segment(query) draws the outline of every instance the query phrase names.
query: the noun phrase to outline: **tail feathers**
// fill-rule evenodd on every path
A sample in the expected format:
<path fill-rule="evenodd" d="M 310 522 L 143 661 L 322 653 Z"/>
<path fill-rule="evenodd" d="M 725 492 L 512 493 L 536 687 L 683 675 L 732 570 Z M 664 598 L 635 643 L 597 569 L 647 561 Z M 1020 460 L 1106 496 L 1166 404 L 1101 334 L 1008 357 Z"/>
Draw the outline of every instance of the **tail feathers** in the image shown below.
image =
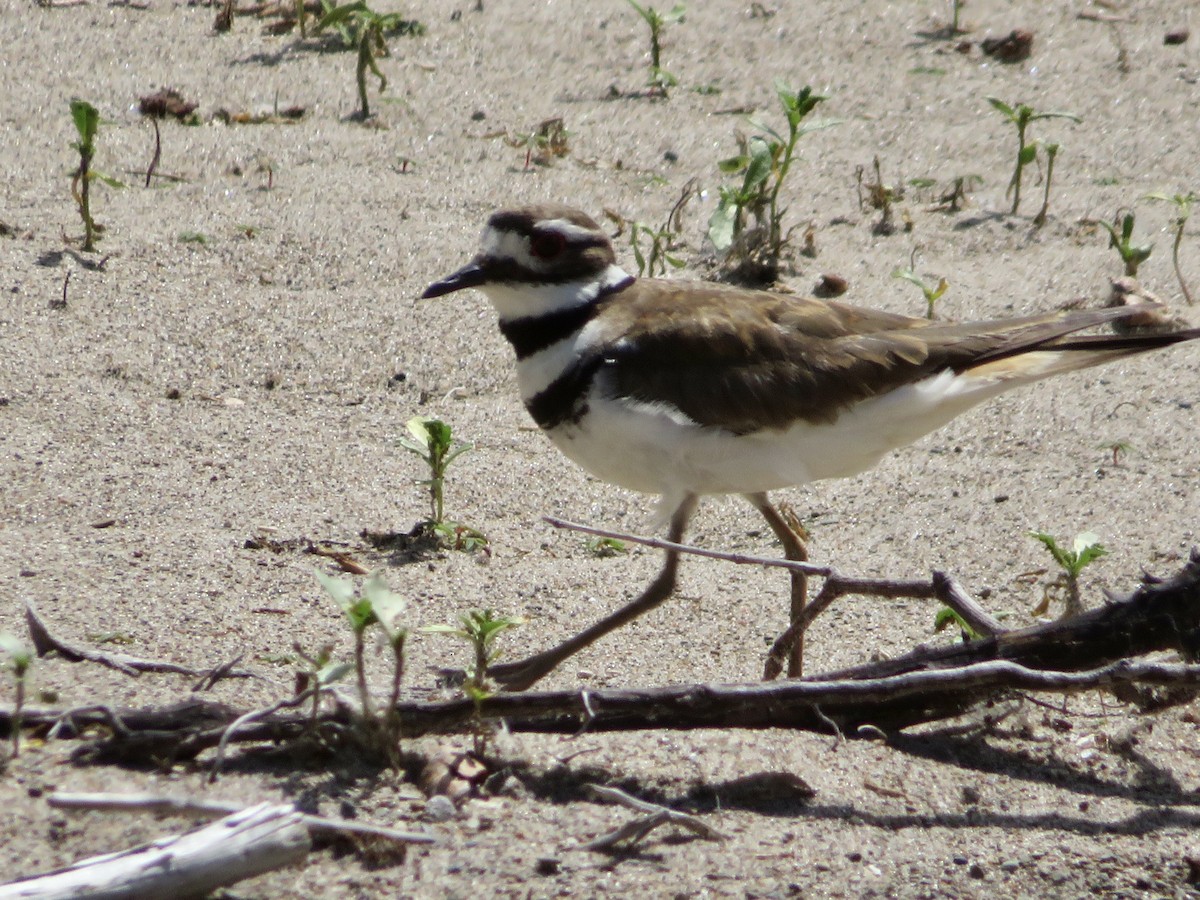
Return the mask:
<path fill-rule="evenodd" d="M 1200 338 L 1200 329 L 1187 329 L 1173 332 L 1114 335 L 1071 335 L 1055 339 L 1042 344 L 1006 352 L 1002 351 L 980 359 L 965 369 L 963 375 L 991 381 L 1033 382 L 1057 374 L 1088 368 L 1164 347 Z"/>

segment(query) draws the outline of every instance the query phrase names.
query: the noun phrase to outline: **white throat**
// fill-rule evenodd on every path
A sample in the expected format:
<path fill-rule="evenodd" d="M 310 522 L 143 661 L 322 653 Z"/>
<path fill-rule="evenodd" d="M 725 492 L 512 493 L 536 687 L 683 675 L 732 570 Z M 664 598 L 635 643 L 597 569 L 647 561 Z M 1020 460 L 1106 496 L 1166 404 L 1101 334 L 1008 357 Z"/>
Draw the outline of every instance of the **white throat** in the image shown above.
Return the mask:
<path fill-rule="evenodd" d="M 540 316 L 591 303 L 602 293 L 630 279 L 629 275 L 616 264 L 611 264 L 598 275 L 587 280 L 552 283 L 496 283 L 483 285 L 479 288 L 488 298 L 495 308 L 501 321 L 507 321 Z"/>

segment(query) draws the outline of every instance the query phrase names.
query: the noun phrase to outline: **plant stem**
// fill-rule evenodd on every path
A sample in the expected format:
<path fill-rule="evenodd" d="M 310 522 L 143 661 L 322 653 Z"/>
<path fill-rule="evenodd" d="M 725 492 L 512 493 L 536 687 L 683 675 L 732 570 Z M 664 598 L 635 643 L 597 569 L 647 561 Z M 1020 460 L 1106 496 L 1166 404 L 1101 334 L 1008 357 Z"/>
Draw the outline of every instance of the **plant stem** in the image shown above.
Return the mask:
<path fill-rule="evenodd" d="M 371 41 L 371 29 L 368 25 L 361 29 L 359 36 L 356 76 L 362 119 L 366 120 L 370 117 L 366 80 L 366 74 L 372 58 Z"/>
<path fill-rule="evenodd" d="M 1018 212 L 1024 163 L 1023 159 L 1026 145 L 1025 134 L 1028 121 L 1026 117 L 1018 115 L 1017 123 L 1019 144 L 1015 170 L 1011 184 L 1013 191 L 1013 202 L 1010 214 L 1014 215 Z"/>
<path fill-rule="evenodd" d="M 365 629 L 355 629 L 355 644 L 354 655 L 357 683 L 362 709 L 362 715 L 365 721 L 370 722 L 372 718 L 372 714 L 365 672 L 364 647 L 365 643 L 364 636 Z"/>
<path fill-rule="evenodd" d="M 1181 220 L 1177 224 L 1172 254 L 1173 267 L 1186 301 L 1188 305 L 1193 305 L 1193 299 L 1182 272 L 1179 261 L 1179 250 L 1184 234 L 1184 222 L 1187 220 Z"/>
<path fill-rule="evenodd" d="M 1033 220 L 1035 225 L 1040 227 L 1045 224 L 1047 216 L 1052 175 L 1054 164 L 1058 149 L 1058 144 L 1046 144 L 1045 147 L 1047 154 L 1047 169 L 1046 173 L 1044 194 L 1042 207 L 1037 215 Z"/>

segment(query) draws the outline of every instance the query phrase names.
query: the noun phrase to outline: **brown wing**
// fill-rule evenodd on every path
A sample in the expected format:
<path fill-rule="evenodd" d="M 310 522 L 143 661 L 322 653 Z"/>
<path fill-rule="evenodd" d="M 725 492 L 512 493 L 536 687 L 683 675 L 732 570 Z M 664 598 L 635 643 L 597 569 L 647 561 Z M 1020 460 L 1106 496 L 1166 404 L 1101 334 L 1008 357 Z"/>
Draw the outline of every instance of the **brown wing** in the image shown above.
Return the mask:
<path fill-rule="evenodd" d="M 813 299 L 690 283 L 682 293 L 677 282 L 642 280 L 636 283 L 640 302 L 615 304 L 602 313 L 606 326 L 622 336 L 601 367 L 614 395 L 674 406 L 697 423 L 741 433 L 785 427 L 798 420 L 819 423 L 834 421 L 849 406 L 946 369 L 960 371 L 1035 348 L 1069 348 L 1064 335 L 1129 315 L 1121 309 L 1053 313 L 1016 319 L 949 325 Z M 1141 350 L 1147 338 L 1105 338 L 1105 343 Z"/>

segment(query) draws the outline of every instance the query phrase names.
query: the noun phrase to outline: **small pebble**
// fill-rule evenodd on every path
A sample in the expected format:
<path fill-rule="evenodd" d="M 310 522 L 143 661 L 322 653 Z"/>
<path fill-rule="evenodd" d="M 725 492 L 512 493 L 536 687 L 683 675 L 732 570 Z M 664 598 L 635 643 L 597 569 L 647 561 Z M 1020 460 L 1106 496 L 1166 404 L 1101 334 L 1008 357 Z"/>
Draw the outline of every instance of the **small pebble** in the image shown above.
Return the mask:
<path fill-rule="evenodd" d="M 431 822 L 445 822 L 455 817 L 457 813 L 454 803 L 447 797 L 439 794 L 432 797 L 427 801 L 425 808 L 425 815 Z"/>

